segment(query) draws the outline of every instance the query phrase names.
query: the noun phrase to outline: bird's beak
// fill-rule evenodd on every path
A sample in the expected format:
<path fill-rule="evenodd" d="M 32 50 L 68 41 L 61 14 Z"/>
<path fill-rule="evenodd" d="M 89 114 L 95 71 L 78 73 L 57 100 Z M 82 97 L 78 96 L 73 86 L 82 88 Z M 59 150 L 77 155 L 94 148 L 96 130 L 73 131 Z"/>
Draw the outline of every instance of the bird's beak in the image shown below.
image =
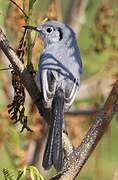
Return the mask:
<path fill-rule="evenodd" d="M 26 29 L 34 30 L 40 32 L 41 30 L 41 28 L 37 26 L 33 26 L 25 25 L 27 26 L 22 26 Z"/>

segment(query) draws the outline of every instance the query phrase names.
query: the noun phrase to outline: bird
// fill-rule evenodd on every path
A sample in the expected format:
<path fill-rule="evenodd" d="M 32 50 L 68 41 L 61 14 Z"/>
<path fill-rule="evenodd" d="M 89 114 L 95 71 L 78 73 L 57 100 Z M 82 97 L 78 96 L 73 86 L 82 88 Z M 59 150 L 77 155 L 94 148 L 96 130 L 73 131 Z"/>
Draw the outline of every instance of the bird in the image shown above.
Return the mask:
<path fill-rule="evenodd" d="M 49 128 L 46 146 L 45 148 L 42 165 L 46 170 L 50 169 L 52 165 L 54 166 L 57 171 L 61 171 L 63 166 L 63 149 L 62 134 L 64 130 L 64 112 L 69 110 L 74 101 L 80 86 L 81 76 L 83 69 L 82 61 L 79 48 L 76 40 L 76 36 L 74 32 L 71 27 L 66 24 L 65 23 L 53 20 L 48 21 L 43 23 L 37 26 L 31 26 L 29 25 L 23 26 L 28 29 L 37 31 L 40 37 L 44 43 L 44 47 L 41 54 L 39 59 L 39 63 L 37 75 L 37 81 L 38 87 L 40 91 L 43 95 L 43 104 L 45 108 L 50 110 L 49 124 Z"/>

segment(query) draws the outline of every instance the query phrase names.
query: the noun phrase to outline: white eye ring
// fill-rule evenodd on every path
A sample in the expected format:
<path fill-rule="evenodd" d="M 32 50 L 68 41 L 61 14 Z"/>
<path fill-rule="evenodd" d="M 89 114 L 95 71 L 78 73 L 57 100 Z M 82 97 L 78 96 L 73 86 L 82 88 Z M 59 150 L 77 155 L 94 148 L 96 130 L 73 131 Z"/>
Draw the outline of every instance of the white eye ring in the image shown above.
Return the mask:
<path fill-rule="evenodd" d="M 54 29 L 51 27 L 49 27 L 45 30 L 49 33 L 51 33 Z"/>

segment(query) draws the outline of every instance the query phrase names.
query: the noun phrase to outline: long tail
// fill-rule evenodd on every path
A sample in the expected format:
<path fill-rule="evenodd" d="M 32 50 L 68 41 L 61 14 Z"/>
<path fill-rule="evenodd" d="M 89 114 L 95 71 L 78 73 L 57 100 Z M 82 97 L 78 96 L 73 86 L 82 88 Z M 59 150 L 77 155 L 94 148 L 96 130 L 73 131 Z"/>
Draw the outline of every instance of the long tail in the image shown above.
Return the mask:
<path fill-rule="evenodd" d="M 62 136 L 63 118 L 63 114 L 64 98 L 62 90 L 58 89 L 55 94 L 52 104 L 52 108 L 50 120 L 49 131 L 47 142 L 44 154 L 43 162 L 43 166 L 45 169 L 49 169 L 51 166 L 52 165 L 59 171 L 61 170 L 63 161 L 63 155 L 62 140 Z"/>

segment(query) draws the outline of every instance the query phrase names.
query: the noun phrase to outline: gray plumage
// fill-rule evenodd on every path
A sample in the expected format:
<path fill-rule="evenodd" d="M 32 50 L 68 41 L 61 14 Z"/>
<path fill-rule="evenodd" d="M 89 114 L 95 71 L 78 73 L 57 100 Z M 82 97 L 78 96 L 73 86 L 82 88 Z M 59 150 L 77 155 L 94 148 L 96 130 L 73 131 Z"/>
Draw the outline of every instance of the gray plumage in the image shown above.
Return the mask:
<path fill-rule="evenodd" d="M 72 104 L 74 100 L 80 84 L 80 76 L 82 72 L 82 63 L 78 46 L 76 41 L 75 34 L 72 29 L 63 23 L 56 21 L 48 21 L 36 27 L 26 26 L 26 28 L 33 29 L 39 32 L 40 35 L 44 42 L 44 48 L 40 57 L 38 73 L 37 74 L 37 83 L 39 88 L 43 95 L 43 99 L 45 108 L 47 108 L 51 110 L 50 124 L 49 129 L 49 133 L 46 148 L 44 155 L 43 165 L 46 170 L 53 164 L 57 170 L 61 170 L 63 154 L 62 149 L 62 135 L 63 115 L 63 111 L 68 110 Z"/>

